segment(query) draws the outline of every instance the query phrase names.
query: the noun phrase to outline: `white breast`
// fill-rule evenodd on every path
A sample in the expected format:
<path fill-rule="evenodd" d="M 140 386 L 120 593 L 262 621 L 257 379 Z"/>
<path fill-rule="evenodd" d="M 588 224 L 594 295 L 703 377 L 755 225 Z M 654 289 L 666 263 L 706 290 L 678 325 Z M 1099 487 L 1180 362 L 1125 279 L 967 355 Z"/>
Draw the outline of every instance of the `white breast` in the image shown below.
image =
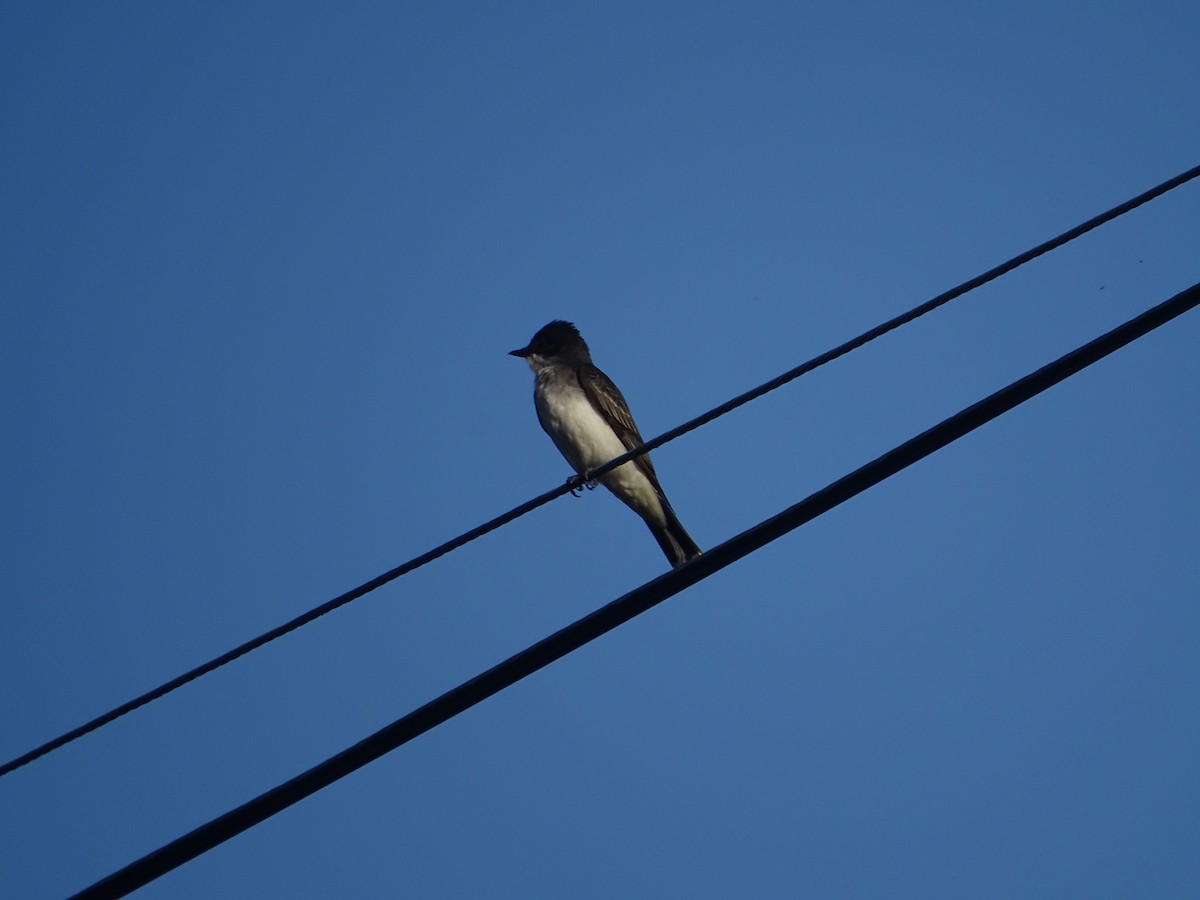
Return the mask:
<path fill-rule="evenodd" d="M 624 453 L 628 450 L 601 415 L 597 412 L 573 377 L 555 376 L 553 369 L 539 372 L 535 382 L 535 402 L 541 423 L 562 454 L 578 473 L 590 471 Z M 665 526 L 665 518 L 654 487 L 632 461 L 601 477 L 601 482 L 619 498 L 641 515 Z"/>

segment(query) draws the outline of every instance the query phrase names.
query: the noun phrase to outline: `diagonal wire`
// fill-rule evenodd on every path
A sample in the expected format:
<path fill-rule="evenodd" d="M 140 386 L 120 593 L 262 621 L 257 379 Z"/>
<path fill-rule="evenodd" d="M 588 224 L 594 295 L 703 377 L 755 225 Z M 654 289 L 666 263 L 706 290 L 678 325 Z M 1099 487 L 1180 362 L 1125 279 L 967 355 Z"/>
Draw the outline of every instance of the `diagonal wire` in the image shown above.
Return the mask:
<path fill-rule="evenodd" d="M 900 327 L 1150 201 L 1200 176 L 1200 166 L 1196 166 L 965 282 L 900 315 L 668 431 L 582 476 L 574 476 L 562 484 L 296 617 L 23 754 L 0 766 L 1 777 L 118 719 L 364 595 L 532 511 L 635 458 L 696 429 Z"/>
<path fill-rule="evenodd" d="M 644 453 L 651 451 L 736 409 L 900 327 L 905 325 L 1043 255 L 1050 252 L 1160 196 L 1200 176 L 1200 166 L 1196 166 L 1113 208 L 1066 231 L 878 326 L 672 429 L 589 473 L 593 479 Z"/>
<path fill-rule="evenodd" d="M 444 694 L 334 756 L 117 871 L 75 895 L 75 900 L 96 900 L 121 897 L 215 847 L 461 713 L 795 529 L 865 491 L 1195 307 L 1200 305 L 1199 283 L 952 416 L 792 506 L 679 567 L 635 589 Z"/>

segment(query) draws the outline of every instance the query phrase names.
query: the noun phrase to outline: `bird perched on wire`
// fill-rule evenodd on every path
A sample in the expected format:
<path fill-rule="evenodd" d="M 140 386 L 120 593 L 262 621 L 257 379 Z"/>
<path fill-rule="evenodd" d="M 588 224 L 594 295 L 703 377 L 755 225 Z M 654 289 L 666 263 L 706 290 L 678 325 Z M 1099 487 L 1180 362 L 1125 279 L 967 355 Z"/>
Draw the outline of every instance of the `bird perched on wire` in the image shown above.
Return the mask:
<path fill-rule="evenodd" d="M 538 331 L 527 346 L 509 354 L 526 360 L 535 375 L 534 400 L 539 423 L 571 466 L 586 479 L 594 469 L 644 443 L 622 394 L 612 381 L 593 364 L 588 346 L 573 323 L 556 319 Z M 647 453 L 599 477 L 599 481 L 643 519 L 673 567 L 681 565 L 703 552 L 680 523 L 665 495 Z"/>

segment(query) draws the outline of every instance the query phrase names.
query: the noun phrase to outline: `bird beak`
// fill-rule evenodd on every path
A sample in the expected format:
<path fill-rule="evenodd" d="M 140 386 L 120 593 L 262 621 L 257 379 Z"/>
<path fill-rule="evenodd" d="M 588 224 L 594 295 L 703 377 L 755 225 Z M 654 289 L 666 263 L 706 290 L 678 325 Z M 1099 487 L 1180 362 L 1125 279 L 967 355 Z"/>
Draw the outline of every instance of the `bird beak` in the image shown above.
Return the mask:
<path fill-rule="evenodd" d="M 509 352 L 509 355 L 521 358 L 527 358 L 531 353 L 529 346 Z"/>

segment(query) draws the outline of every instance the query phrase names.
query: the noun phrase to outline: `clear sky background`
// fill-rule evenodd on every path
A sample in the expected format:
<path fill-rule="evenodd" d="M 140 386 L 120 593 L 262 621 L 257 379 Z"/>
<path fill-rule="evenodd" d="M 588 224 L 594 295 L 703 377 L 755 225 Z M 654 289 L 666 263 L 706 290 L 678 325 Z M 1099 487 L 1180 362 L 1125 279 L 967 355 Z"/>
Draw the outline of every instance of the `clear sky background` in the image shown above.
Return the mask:
<path fill-rule="evenodd" d="M 575 320 L 650 437 L 1200 162 L 1200 5 L 1151 3 L 694 3 L 10 4 L 0 36 L 1 211 L 0 756 L 8 759 L 558 483 L 570 472 L 535 421 L 528 367 L 505 355 L 552 317 Z M 142 897 L 477 897 L 1188 898 L 1200 895 L 1200 427 L 1200 313 L 1194 312 L 457 719 L 152 884 Z M 0 896 L 49 899 L 72 892 L 330 756 L 449 688 L 666 569 L 645 526 L 604 491 L 554 504 L 0 781 Z M 1194 184 L 654 454 L 678 515 L 703 547 L 720 543 L 976 400 L 1200 280 L 1200 185 Z"/>

